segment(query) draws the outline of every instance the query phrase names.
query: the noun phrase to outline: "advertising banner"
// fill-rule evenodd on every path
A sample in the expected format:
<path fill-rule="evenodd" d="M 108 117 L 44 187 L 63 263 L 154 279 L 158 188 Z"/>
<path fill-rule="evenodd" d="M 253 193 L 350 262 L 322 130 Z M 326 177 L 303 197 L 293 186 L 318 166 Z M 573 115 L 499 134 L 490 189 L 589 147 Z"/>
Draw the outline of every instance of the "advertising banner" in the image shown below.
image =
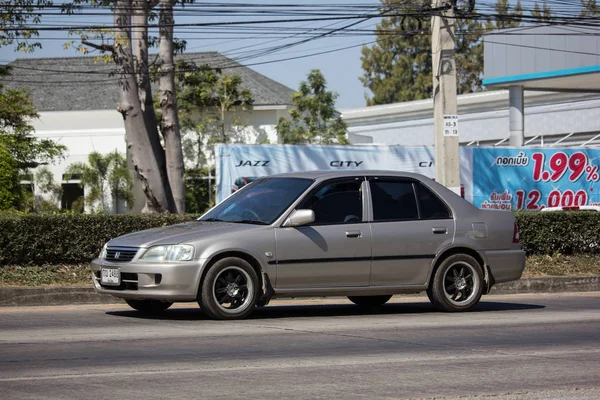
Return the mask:
<path fill-rule="evenodd" d="M 566 207 L 586 205 L 600 205 L 600 192 L 598 163 L 600 163 L 600 149 L 546 148 L 534 149 L 512 148 L 473 148 L 473 203 L 480 208 L 490 208 L 512 210 L 527 210 L 534 211 L 549 207 Z"/>
<path fill-rule="evenodd" d="M 435 177 L 434 156 L 434 148 L 430 146 L 407 147 L 403 146 L 377 146 L 373 145 L 363 146 L 331 145 L 253 145 L 233 144 L 215 146 L 217 181 L 217 202 L 221 201 L 232 193 L 252 181 L 260 177 L 281 173 L 320 170 L 340 171 L 357 170 L 387 170 L 419 173 L 431 178 Z M 471 169 L 471 149 L 461 149 L 461 180 L 464 184 L 466 193 L 470 193 Z"/>

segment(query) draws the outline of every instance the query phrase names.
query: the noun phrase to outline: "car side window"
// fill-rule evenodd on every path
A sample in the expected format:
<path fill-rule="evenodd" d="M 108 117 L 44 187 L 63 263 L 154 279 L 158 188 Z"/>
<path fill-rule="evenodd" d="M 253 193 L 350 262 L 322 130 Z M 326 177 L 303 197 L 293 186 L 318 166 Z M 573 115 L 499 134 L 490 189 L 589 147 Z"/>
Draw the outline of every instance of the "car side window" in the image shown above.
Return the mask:
<path fill-rule="evenodd" d="M 446 219 L 451 218 L 451 212 L 447 205 L 427 187 L 421 183 L 417 184 L 417 195 L 419 202 L 419 206 L 421 219 Z"/>
<path fill-rule="evenodd" d="M 419 215 L 412 181 L 388 180 L 382 179 L 370 180 L 370 186 L 374 217 L 374 221 L 414 220 L 418 219 Z"/>
<path fill-rule="evenodd" d="M 363 217 L 362 192 L 361 186 L 362 180 L 353 179 L 337 180 L 330 183 L 326 183 L 319 187 L 308 195 L 300 204 L 297 209 L 310 209 L 314 211 L 315 215 L 315 221 L 312 225 L 337 224 L 343 224 L 361 222 Z"/>

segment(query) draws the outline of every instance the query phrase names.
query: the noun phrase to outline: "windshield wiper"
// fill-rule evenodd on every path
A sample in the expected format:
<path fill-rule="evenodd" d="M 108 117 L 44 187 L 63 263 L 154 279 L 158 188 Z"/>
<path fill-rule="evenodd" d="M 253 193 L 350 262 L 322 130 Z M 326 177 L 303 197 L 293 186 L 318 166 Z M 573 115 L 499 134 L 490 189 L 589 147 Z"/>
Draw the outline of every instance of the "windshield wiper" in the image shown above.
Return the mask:
<path fill-rule="evenodd" d="M 255 220 L 246 219 L 242 220 L 230 221 L 228 222 L 239 223 L 251 224 L 260 225 L 269 225 L 268 223 L 261 221 Z"/>
<path fill-rule="evenodd" d="M 202 219 L 199 221 L 204 222 L 228 222 L 230 221 L 225 221 L 221 219 L 215 218 L 208 218 L 206 219 Z"/>

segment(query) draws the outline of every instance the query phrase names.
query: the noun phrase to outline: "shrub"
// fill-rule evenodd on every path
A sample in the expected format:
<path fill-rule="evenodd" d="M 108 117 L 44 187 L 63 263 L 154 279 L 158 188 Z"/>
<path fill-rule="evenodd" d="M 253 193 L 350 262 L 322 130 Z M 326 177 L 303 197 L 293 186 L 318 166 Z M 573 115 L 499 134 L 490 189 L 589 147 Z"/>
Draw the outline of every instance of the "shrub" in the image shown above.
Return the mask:
<path fill-rule="evenodd" d="M 198 217 L 198 215 L 190 215 L 182 216 L 167 214 L 155 215 L 135 214 L 113 215 L 94 214 L 6 215 L 0 215 L 0 265 L 10 265 L 75 264 L 86 263 L 97 257 L 104 243 L 110 239 L 131 232 L 188 221 Z"/>
<path fill-rule="evenodd" d="M 558 253 L 569 255 L 589 255 L 600 254 L 600 212 L 577 211 L 573 212 L 525 212 L 515 213 L 519 225 L 522 248 L 530 254 L 551 255 Z"/>
<path fill-rule="evenodd" d="M 117 215 L 89 214 L 0 214 L 0 265 L 84 264 L 97 257 L 104 243 L 110 239 L 131 232 L 179 223 L 197 218 L 200 215 L 188 215 L 182 216 L 166 214 L 156 215 L 131 214 Z M 529 213 L 522 212 L 515 215 L 519 224 L 522 248 L 530 254 L 547 255 L 561 254 L 570 255 L 600 255 L 600 213 L 584 212 Z"/>

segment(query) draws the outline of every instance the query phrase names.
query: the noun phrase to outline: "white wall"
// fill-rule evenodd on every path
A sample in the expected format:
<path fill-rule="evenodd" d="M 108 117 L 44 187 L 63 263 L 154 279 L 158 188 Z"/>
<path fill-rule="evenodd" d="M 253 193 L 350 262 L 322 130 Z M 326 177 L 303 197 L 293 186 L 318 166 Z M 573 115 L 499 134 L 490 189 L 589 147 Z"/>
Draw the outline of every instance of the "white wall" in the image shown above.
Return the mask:
<path fill-rule="evenodd" d="M 115 110 L 101 110 L 98 111 L 39 112 L 40 117 L 32 123 L 35 130 L 35 136 L 41 139 L 50 139 L 67 147 L 66 157 L 53 164 L 46 166 L 53 173 L 55 183 L 59 185 L 63 183 L 63 175 L 69 165 L 78 162 L 87 163 L 89 154 L 95 151 L 104 154 L 116 151 L 124 154 L 126 152 L 125 133 L 122 116 Z M 112 200 L 108 197 L 107 203 L 112 205 Z M 34 193 L 39 196 L 39 190 Z M 123 209 L 122 204 L 118 209 Z M 87 205 L 85 211 L 89 211 Z"/>

